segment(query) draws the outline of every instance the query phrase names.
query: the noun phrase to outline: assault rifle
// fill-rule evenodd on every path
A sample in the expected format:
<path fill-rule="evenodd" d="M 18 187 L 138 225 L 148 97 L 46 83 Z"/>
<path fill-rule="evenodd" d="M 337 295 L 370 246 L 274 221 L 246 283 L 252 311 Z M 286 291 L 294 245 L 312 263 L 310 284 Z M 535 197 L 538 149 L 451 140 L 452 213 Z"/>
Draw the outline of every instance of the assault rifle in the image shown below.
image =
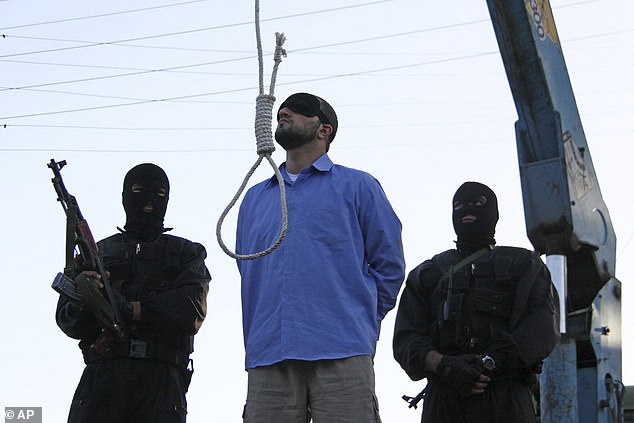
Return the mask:
<path fill-rule="evenodd" d="M 61 169 L 67 164 L 65 160 L 57 162 L 53 158 L 47 165 L 53 172 L 54 176 L 51 180 L 60 203 L 67 217 L 66 246 L 66 265 L 63 274 L 59 273 L 55 278 L 51 288 L 77 302 L 81 301 L 82 297 L 80 292 L 71 276 L 75 276 L 75 249 L 79 249 L 79 259 L 82 270 L 92 270 L 97 272 L 101 277 L 105 297 L 112 306 L 113 317 L 112 321 L 106 323 L 97 316 L 104 326 L 104 330 L 93 346 L 98 353 L 103 352 L 108 349 L 115 336 L 123 339 L 124 335 L 121 324 L 122 320 L 116 304 L 114 295 L 96 243 L 90 229 L 79 208 L 76 198 L 67 191 L 61 175 Z"/>

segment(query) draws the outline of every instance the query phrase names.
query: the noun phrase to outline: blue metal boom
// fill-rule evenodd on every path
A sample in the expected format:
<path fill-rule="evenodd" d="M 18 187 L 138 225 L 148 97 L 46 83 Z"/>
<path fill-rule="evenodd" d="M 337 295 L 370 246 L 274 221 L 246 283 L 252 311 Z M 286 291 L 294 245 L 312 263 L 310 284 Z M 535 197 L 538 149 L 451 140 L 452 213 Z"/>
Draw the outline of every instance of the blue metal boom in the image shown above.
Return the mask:
<path fill-rule="evenodd" d="M 565 256 L 566 289 L 558 294 L 565 296 L 565 328 L 561 343 L 545 364 L 544 374 L 541 378 L 541 422 L 622 422 L 621 345 L 621 283 L 615 279 L 615 264 L 616 238 L 607 208 L 602 197 L 576 103 L 549 0 L 487 0 L 493 25 L 518 115 L 515 129 L 527 234 L 535 249 L 546 256 Z"/>

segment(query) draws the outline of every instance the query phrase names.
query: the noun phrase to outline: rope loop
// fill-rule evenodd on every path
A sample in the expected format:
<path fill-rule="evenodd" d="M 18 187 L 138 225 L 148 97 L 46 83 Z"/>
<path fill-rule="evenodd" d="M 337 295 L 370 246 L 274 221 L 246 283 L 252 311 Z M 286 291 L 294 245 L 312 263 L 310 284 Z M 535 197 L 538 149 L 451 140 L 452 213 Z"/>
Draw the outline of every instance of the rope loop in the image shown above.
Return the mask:
<path fill-rule="evenodd" d="M 268 95 L 264 94 L 263 73 L 263 55 L 261 43 L 259 19 L 259 0 L 255 0 L 255 19 L 256 39 L 258 52 L 259 74 L 259 94 L 256 99 L 255 132 L 258 158 L 246 175 L 237 192 L 222 213 L 216 225 L 216 234 L 217 240 L 222 250 L 231 257 L 238 260 L 251 260 L 259 258 L 271 253 L 280 245 L 286 235 L 288 224 L 288 217 L 286 201 L 285 184 L 281 172 L 271 157 L 275 149 L 272 137 L 272 111 L 275 100 L 274 91 L 278 67 L 282 60 L 282 57 L 286 57 L 286 50 L 282 47 L 286 39 L 284 33 L 276 33 L 276 46 L 274 56 L 274 65 L 271 78 L 270 91 Z M 222 239 L 221 231 L 223 222 L 229 211 L 234 206 L 244 190 L 250 178 L 265 157 L 274 171 L 280 190 L 281 228 L 277 240 L 268 248 L 262 251 L 250 254 L 237 254 L 228 249 Z"/>

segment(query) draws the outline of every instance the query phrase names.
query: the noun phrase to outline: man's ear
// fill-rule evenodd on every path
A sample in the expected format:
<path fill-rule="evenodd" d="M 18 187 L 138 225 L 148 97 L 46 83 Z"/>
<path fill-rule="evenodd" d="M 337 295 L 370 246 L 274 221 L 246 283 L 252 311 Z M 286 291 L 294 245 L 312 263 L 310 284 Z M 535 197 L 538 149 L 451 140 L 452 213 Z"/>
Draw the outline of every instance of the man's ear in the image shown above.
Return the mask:
<path fill-rule="evenodd" d="M 323 136 L 328 139 L 329 143 L 330 141 L 330 137 L 333 131 L 333 129 L 332 125 L 328 124 L 324 124 L 322 123 L 319 133 Z"/>

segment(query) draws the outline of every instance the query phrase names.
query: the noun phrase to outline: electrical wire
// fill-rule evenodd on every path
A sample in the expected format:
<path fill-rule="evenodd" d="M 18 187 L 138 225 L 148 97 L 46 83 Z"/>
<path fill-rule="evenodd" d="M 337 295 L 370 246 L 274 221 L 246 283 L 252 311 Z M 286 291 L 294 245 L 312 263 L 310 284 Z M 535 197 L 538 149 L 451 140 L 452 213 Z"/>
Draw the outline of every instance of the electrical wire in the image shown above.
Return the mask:
<path fill-rule="evenodd" d="M 74 93 L 66 92 L 68 94 L 117 99 L 130 100 L 129 102 L 123 103 L 36 113 L 2 117 L 1 119 L 14 119 L 48 115 L 96 110 L 109 108 L 124 107 L 159 102 L 188 102 L 195 98 L 252 90 L 252 86 L 237 89 L 200 93 L 184 96 L 156 99 L 139 99 L 127 97 L 104 96 L 97 94 Z M 218 61 L 192 64 L 159 69 L 147 69 L 119 74 L 72 80 L 54 82 L 18 87 L 0 88 L 0 91 L 19 90 L 29 90 L 56 85 L 84 82 L 161 72 L 181 72 L 188 68 L 251 59 L 253 56 Z M 284 85 L 301 84 L 339 78 L 374 74 L 414 67 L 448 62 L 458 60 L 462 60 L 496 54 L 497 50 L 465 56 L 459 56 L 377 69 L 341 74 L 318 76 L 314 78 L 306 79 L 279 84 Z M 331 44 L 303 48 L 290 51 L 291 52 L 305 52 L 335 46 L 348 45 L 381 39 L 405 36 L 425 32 L 435 31 L 488 22 L 488 20 L 472 20 L 453 24 L 383 35 Z M 309 12 L 270 19 L 269 20 L 281 19 L 292 16 L 300 16 L 347 8 L 364 6 L 384 2 L 379 1 L 313 12 Z M 593 2 L 599 0 L 591 0 L 564 6 L 566 7 Z M 616 34 L 624 31 L 618 31 L 607 34 L 599 34 L 595 36 Z M 63 93 L 55 90 L 40 90 L 46 92 Z"/>
<path fill-rule="evenodd" d="M 46 83 L 12 88 L 12 89 L 35 88 L 72 83 L 82 82 L 140 75 L 147 73 L 162 72 L 167 72 L 198 67 L 253 59 L 258 56 L 247 56 L 243 57 L 210 62 L 198 63 L 167 68 L 142 70 L 120 74 L 103 76 L 83 79 Z M 288 50 L 289 53 L 312 51 L 313 50 L 336 46 L 349 45 L 365 42 L 404 36 L 426 32 L 430 32 L 487 22 L 484 20 L 477 20 L 448 25 L 392 34 L 387 34 L 379 36 L 322 45 L 309 47 L 293 50 Z M 0 91 L 5 91 L 8 89 L 0 89 Z"/>
<path fill-rule="evenodd" d="M 37 54 L 92 47 L 103 45 L 118 45 L 123 43 L 168 37 L 178 36 L 202 32 L 248 25 L 252 25 L 253 21 L 243 22 L 213 26 L 181 31 L 144 36 L 113 41 L 105 42 L 94 42 L 74 40 L 48 39 L 51 41 L 60 41 L 86 43 L 78 46 L 73 46 L 27 52 L 8 54 L 10 55 L 1 55 L 0 58 L 14 57 L 33 54 Z M 294 14 L 271 18 L 261 20 L 264 21 L 274 21 L 313 15 L 340 11 L 395 1 L 398 0 L 379 0 L 376 1 L 352 5 Z M 2 38 L 9 38 L 36 39 L 47 40 L 45 38 L 2 34 Z"/>
<path fill-rule="evenodd" d="M 108 105 L 94 106 L 88 107 L 27 114 L 0 117 L 0 120 L 4 120 L 32 117 L 98 110 L 113 108 L 133 106 L 151 103 L 172 101 L 206 96 L 210 96 L 255 90 L 256 86 L 239 88 L 212 92 L 202 93 L 159 99 L 153 99 Z M 373 73 L 391 71 L 415 67 L 470 59 L 492 55 L 497 55 L 497 50 L 469 55 L 456 57 L 388 67 L 377 69 L 325 76 L 277 84 L 286 86 L 348 77 L 358 76 Z"/>
<path fill-rule="evenodd" d="M 101 14 L 70 18 L 26 24 L 0 28 L 0 31 L 11 29 L 19 29 L 29 27 L 47 25 L 51 24 L 66 23 L 74 21 L 107 17 L 111 16 L 138 12 L 172 7 L 195 3 L 210 1 L 211 0 L 193 0 L 184 2 L 165 5 L 142 8 Z"/>
<path fill-rule="evenodd" d="M 107 79 L 135 76 L 158 72 L 182 72 L 183 70 L 198 67 L 236 62 L 253 59 L 258 56 L 249 55 L 241 57 L 208 62 L 204 62 L 157 69 L 121 68 L 113 67 L 113 69 L 130 69 L 136 71 L 119 74 L 110 75 L 81 79 L 61 81 L 0 89 L 0 92 L 15 89 L 35 88 Z M 307 47 L 287 51 L 290 53 L 303 53 L 325 48 L 339 46 L 350 45 L 372 41 L 380 40 L 412 35 L 421 33 L 438 31 L 488 22 L 488 20 L 474 20 L 459 23 L 390 34 L 386 34 L 378 36 L 340 42 Z M 618 35 L 628 32 L 634 31 L 631 27 L 622 30 L 585 36 L 563 41 L 562 44 L 595 38 Z M 58 64 L 60 66 L 75 66 L 88 67 L 84 65 Z M 110 68 L 103 66 L 95 66 L 95 68 Z M 589 0 L 590 2 L 599 0 Z M 9 56 L 0 56 L 0 58 L 5 57 Z"/>

